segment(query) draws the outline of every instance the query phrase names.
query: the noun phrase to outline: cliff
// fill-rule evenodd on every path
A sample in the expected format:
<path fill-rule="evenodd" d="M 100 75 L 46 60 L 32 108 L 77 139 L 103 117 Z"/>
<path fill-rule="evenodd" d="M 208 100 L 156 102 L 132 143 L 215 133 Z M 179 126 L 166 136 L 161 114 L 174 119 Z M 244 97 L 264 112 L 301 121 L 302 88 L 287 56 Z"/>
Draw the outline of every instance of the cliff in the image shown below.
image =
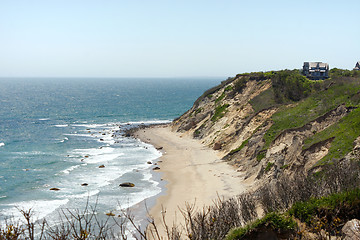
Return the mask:
<path fill-rule="evenodd" d="M 284 175 L 288 176 L 301 172 L 305 174 L 319 170 L 323 166 L 335 160 L 349 160 L 359 157 L 360 127 L 360 79 L 355 77 L 344 77 L 339 74 L 328 80 L 322 81 L 311 81 L 302 76 L 297 70 L 291 71 L 286 70 L 276 72 L 241 74 L 227 80 L 207 91 L 196 101 L 191 109 L 173 122 L 172 126 L 173 130 L 189 134 L 198 139 L 204 144 L 218 151 L 222 159 L 237 167 L 239 171 L 244 172 L 244 178 L 255 180 L 258 186 L 279 178 Z"/>

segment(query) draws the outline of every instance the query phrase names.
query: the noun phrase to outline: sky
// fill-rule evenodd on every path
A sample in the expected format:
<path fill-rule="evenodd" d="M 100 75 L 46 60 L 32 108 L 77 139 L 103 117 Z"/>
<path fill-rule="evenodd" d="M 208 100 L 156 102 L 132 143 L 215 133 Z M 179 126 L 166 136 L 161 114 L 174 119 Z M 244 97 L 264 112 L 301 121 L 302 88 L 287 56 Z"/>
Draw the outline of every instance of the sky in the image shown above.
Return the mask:
<path fill-rule="evenodd" d="M 332 68 L 352 69 L 360 58 L 360 0 L 304 0 L 300 1 L 260 0 L 117 0 L 0 0 L 0 77 L 229 77 L 246 72 L 301 68 L 304 61 L 317 61 L 328 62 Z"/>

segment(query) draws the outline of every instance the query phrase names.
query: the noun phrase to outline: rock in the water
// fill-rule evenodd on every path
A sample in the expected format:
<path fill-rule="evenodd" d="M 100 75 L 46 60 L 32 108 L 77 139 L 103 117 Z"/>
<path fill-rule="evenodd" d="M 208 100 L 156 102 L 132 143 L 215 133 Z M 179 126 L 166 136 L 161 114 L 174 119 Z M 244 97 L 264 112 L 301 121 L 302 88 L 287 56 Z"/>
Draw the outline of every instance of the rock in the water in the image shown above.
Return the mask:
<path fill-rule="evenodd" d="M 133 187 L 136 185 L 134 183 L 126 182 L 124 183 L 122 183 L 118 186 L 123 187 Z"/>
<path fill-rule="evenodd" d="M 152 164 L 152 162 L 150 161 L 148 161 L 147 164 Z"/>
<path fill-rule="evenodd" d="M 105 214 L 108 216 L 115 216 L 115 214 L 111 212 Z"/>
<path fill-rule="evenodd" d="M 82 186 L 88 186 L 88 184 L 87 183 L 83 183 L 83 184 L 80 185 Z"/>
<path fill-rule="evenodd" d="M 160 167 L 154 167 L 153 170 L 160 170 Z"/>
<path fill-rule="evenodd" d="M 105 165 L 100 165 L 99 168 L 105 168 Z"/>
<path fill-rule="evenodd" d="M 55 188 L 50 188 L 51 191 L 59 191 L 61 189 L 57 188 L 53 187 Z"/>
<path fill-rule="evenodd" d="M 105 140 L 101 138 L 100 141 L 104 141 Z"/>
<path fill-rule="evenodd" d="M 349 240 L 360 239 L 360 221 L 356 219 L 354 219 L 352 220 L 347 222 L 342 229 L 343 237 L 344 240 Z"/>
<path fill-rule="evenodd" d="M 216 142 L 213 147 L 213 150 L 220 150 L 222 146 L 220 142 Z"/>

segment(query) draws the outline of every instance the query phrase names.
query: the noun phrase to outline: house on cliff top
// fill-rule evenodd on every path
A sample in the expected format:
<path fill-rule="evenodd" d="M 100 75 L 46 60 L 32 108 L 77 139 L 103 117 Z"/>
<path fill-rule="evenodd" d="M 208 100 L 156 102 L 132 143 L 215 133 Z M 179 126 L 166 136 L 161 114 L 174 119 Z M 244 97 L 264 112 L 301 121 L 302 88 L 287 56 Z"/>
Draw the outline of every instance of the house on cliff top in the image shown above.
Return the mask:
<path fill-rule="evenodd" d="M 304 62 L 303 69 L 303 74 L 308 78 L 314 80 L 322 80 L 328 78 L 329 78 L 329 65 L 328 63 L 316 62 Z"/>
<path fill-rule="evenodd" d="M 356 64 L 354 69 L 352 70 L 360 70 L 360 62 L 359 60 Z"/>

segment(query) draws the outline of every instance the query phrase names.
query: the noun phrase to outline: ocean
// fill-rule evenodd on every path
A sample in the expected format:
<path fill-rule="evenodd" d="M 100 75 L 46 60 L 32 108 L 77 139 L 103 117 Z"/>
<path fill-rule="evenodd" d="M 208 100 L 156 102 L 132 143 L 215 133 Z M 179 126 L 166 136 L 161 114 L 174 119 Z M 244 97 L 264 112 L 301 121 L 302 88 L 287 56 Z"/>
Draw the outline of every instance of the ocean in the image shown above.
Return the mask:
<path fill-rule="evenodd" d="M 162 188 L 152 170 L 153 166 L 146 162 L 150 161 L 155 162 L 162 154 L 153 147 L 134 138 L 127 138 L 122 135 L 124 130 L 142 124 L 165 123 L 170 122 L 190 108 L 195 100 L 206 90 L 218 84 L 223 79 L 213 78 L 132 79 L 68 78 L 1 78 L 0 83 L 0 223 L 11 217 L 16 218 L 20 216 L 19 209 L 33 209 L 35 219 L 55 220 L 60 209 L 83 209 L 89 201 L 89 205 L 97 204 L 97 213 L 102 214 L 118 211 L 122 208 L 129 208 L 162 192 Z M 132 188 L 119 188 L 121 182 L 131 182 L 136 185 Z M 57 187 L 60 191 L 50 191 Z"/>

